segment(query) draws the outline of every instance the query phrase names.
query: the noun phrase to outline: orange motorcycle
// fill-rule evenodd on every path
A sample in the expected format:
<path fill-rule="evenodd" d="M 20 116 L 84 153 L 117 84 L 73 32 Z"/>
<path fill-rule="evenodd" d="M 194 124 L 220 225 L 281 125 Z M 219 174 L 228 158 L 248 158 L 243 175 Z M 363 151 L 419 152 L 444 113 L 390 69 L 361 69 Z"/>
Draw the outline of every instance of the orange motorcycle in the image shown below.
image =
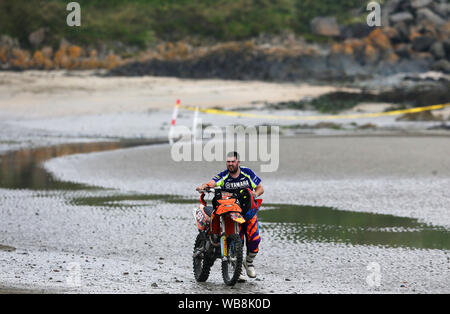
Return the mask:
<path fill-rule="evenodd" d="M 222 276 L 226 285 L 232 286 L 236 283 L 241 272 L 243 260 L 243 244 L 239 234 L 241 224 L 245 223 L 245 219 L 242 215 L 241 201 L 249 197 L 247 190 L 242 190 L 238 192 L 228 192 L 217 187 L 201 191 L 200 201 L 201 205 L 194 209 L 194 217 L 196 221 L 199 233 L 195 241 L 193 256 L 193 268 L 195 279 L 199 282 L 203 282 L 207 280 L 210 274 L 210 270 L 216 259 L 220 258 L 222 262 Z M 212 206 L 208 206 L 204 198 L 206 193 L 214 193 L 214 197 L 212 201 Z"/>

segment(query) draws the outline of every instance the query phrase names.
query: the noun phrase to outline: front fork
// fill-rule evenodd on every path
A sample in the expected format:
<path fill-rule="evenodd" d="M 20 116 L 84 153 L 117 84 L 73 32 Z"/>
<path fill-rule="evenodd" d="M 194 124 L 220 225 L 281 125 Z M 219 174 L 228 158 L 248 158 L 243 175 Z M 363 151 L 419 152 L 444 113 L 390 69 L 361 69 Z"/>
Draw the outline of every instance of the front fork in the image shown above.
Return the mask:
<path fill-rule="evenodd" d="M 225 222 L 225 215 L 221 215 L 223 216 L 220 216 L 220 222 L 221 236 L 220 240 L 221 250 L 221 254 L 222 258 L 226 258 L 228 256 L 227 245 L 226 227 Z M 239 234 L 239 225 L 237 222 L 233 221 L 232 221 L 234 225 L 234 232 L 235 234 Z"/>

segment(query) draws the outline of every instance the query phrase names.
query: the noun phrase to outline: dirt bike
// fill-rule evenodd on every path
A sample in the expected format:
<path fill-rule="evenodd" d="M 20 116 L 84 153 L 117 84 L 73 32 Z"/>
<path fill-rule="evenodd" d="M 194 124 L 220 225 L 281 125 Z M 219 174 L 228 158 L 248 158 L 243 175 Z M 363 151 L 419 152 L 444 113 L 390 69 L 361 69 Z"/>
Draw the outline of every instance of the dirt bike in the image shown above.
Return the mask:
<path fill-rule="evenodd" d="M 239 198 L 238 192 L 231 193 L 216 187 L 201 191 L 200 199 L 201 205 L 194 209 L 194 217 L 196 221 L 199 232 L 195 241 L 193 256 L 193 267 L 195 279 L 199 282 L 203 282 L 207 280 L 210 274 L 210 270 L 216 259 L 221 259 L 222 263 L 222 276 L 226 285 L 231 286 L 235 285 L 241 273 L 243 260 L 243 244 L 239 234 L 240 225 L 245 223 Z M 214 193 L 213 206 L 208 206 L 204 198 L 206 193 Z"/>

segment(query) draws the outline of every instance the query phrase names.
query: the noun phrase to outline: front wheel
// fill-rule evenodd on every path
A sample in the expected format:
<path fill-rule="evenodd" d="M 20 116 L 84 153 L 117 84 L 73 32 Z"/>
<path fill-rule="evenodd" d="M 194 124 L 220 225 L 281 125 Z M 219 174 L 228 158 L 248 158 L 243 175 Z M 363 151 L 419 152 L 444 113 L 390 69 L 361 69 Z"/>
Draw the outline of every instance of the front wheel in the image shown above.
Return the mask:
<path fill-rule="evenodd" d="M 228 255 L 225 260 L 222 261 L 222 276 L 224 281 L 226 285 L 231 286 L 235 285 L 241 273 L 243 260 L 243 247 L 241 239 L 239 234 L 233 234 L 227 238 L 227 249 Z"/>
<path fill-rule="evenodd" d="M 208 278 L 210 273 L 210 269 L 212 265 L 211 260 L 207 256 L 207 252 L 205 251 L 206 247 L 206 242 L 209 241 L 205 234 L 199 233 L 197 236 L 195 243 L 193 255 L 193 270 L 196 281 L 201 282 L 205 282 Z"/>

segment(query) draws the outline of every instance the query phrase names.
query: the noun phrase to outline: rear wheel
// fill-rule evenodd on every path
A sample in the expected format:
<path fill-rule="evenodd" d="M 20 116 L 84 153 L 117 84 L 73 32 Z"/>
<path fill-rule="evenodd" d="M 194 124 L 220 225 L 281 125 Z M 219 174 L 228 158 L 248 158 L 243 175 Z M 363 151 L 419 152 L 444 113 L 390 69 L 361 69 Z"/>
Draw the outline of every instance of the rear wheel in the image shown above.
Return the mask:
<path fill-rule="evenodd" d="M 195 279 L 199 282 L 203 282 L 207 280 L 209 276 L 212 263 L 207 257 L 205 250 L 206 246 L 206 242 L 209 241 L 205 234 L 199 233 L 197 236 L 194 247 L 193 258 L 193 270 Z"/>
<path fill-rule="evenodd" d="M 241 239 L 239 234 L 233 234 L 227 238 L 227 249 L 228 255 L 225 260 L 222 261 L 222 276 L 224 281 L 226 285 L 231 286 L 235 285 L 241 273 L 243 260 L 243 247 Z"/>

